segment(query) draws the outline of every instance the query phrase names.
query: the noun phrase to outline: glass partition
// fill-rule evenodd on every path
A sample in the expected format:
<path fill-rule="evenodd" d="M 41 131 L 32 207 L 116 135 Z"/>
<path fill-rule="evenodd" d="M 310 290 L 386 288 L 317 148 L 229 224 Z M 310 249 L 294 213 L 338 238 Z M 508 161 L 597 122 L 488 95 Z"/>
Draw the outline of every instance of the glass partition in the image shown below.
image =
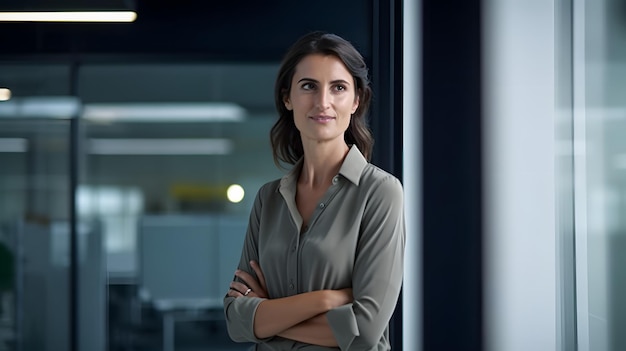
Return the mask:
<path fill-rule="evenodd" d="M 11 88 L 11 98 L 0 103 L 0 350 L 4 345 L 15 350 L 67 350 L 71 348 L 71 315 L 76 312 L 78 350 L 175 349 L 244 349 L 249 346 L 230 342 L 223 321 L 222 301 L 239 259 L 249 214 L 256 192 L 261 185 L 284 174 L 273 164 L 268 133 L 274 121 L 273 87 L 277 64 L 178 63 L 86 64 L 77 66 L 35 63 L 0 65 L 0 87 Z M 70 234 L 71 155 L 76 155 L 77 255 L 76 300 L 72 301 Z M 72 135 L 72 117 L 78 117 L 76 135 Z M 77 150 L 71 150 L 71 139 L 78 139 Z"/>
<path fill-rule="evenodd" d="M 229 340 L 223 321 L 222 301 L 239 260 L 249 214 L 256 192 L 262 184 L 283 174 L 273 163 L 269 141 L 269 131 L 276 118 L 273 103 L 273 85 L 277 64 L 178 64 L 155 64 L 82 65 L 78 77 L 79 95 L 83 105 L 81 143 L 82 147 L 83 175 L 78 191 L 80 218 L 101 224 L 103 239 L 102 251 L 106 260 L 106 288 L 108 292 L 108 342 L 111 349 L 139 348 L 172 350 L 187 347 L 201 349 L 244 349 L 250 345 L 237 345 Z"/>
<path fill-rule="evenodd" d="M 19 350 L 68 350 L 70 341 L 69 314 L 70 309 L 69 290 L 69 235 L 68 226 L 70 206 L 69 155 L 70 117 L 76 102 L 68 98 L 70 67 L 66 65 L 47 65 L 5 64 L 0 66 L 0 86 L 12 89 L 11 99 L 0 102 L 0 349 Z"/>
<path fill-rule="evenodd" d="M 623 215 L 626 210 L 626 139 L 623 134 L 626 129 L 626 56 L 626 8 L 623 1 L 612 0 L 594 1 L 574 0 L 574 7 L 574 45 L 579 47 L 574 56 L 578 68 L 573 72 L 578 77 L 574 85 L 576 101 L 574 127 L 577 137 L 580 165 L 576 170 L 575 177 L 582 180 L 576 189 L 579 213 L 584 220 L 576 220 L 577 242 L 578 326 L 580 350 L 622 350 L 626 348 L 626 336 L 623 332 L 626 327 L 626 276 L 622 271 L 626 263 L 626 222 Z"/>

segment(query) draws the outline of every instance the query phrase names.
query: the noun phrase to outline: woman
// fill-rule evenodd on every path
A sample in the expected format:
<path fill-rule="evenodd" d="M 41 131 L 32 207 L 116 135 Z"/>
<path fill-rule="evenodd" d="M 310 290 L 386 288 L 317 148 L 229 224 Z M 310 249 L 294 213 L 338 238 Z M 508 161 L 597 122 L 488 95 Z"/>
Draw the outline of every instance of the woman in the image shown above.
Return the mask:
<path fill-rule="evenodd" d="M 369 163 L 373 141 L 365 119 L 372 95 L 363 58 L 350 43 L 335 35 L 316 32 L 300 38 L 288 52 L 279 70 L 275 88 L 275 97 L 279 118 L 270 133 L 275 163 L 279 166 L 281 161 L 294 165 L 290 172 L 281 179 L 265 184 L 257 194 L 251 214 L 240 263 L 223 303 L 229 335 L 235 342 L 256 342 L 256 350 L 325 350 L 336 348 L 343 350 L 389 350 L 388 325 L 398 298 L 402 281 L 405 234 L 402 186 L 396 178 Z"/>

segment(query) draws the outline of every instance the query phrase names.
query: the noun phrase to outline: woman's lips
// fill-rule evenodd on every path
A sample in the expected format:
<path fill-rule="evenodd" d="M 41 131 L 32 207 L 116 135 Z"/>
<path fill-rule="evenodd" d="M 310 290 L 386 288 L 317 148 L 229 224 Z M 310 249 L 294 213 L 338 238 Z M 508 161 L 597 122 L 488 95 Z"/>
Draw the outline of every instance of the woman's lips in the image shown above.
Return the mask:
<path fill-rule="evenodd" d="M 328 122 L 335 119 L 334 118 L 334 117 L 322 115 L 318 116 L 314 116 L 310 117 L 312 119 L 317 122 L 324 123 Z"/>

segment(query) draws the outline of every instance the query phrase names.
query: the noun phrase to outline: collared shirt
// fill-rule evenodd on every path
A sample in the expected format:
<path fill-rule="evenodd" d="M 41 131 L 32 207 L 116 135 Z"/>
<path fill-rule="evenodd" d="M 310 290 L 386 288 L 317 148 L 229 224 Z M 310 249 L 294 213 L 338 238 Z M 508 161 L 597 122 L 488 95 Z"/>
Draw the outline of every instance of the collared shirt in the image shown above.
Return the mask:
<path fill-rule="evenodd" d="M 252 259 L 258 261 L 265 276 L 269 298 L 280 298 L 315 290 L 353 288 L 354 302 L 329 311 L 326 317 L 341 350 L 389 350 L 388 325 L 398 299 L 402 281 L 405 234 L 402 187 L 397 178 L 367 162 L 356 146 L 352 146 L 332 184 L 320 200 L 310 219 L 308 226 L 302 226 L 303 220 L 296 206 L 297 181 L 302 168 L 302 159 L 281 179 L 266 184 L 258 191 L 251 213 L 241 258 L 238 268 L 254 275 L 249 263 Z M 225 296 L 224 307 L 229 335 L 235 342 L 256 342 L 256 350 L 329 350 L 334 348 L 312 345 L 278 337 L 263 339 L 256 338 L 253 331 L 254 313 L 263 299 L 256 297 L 233 298 Z"/>

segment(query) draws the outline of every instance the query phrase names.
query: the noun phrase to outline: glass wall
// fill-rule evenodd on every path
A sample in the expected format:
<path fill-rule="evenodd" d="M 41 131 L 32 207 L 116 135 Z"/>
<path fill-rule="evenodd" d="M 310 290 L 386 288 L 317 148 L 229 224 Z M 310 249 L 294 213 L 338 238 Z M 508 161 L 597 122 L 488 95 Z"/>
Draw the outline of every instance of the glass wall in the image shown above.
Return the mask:
<path fill-rule="evenodd" d="M 78 350 L 142 350 L 245 349 L 249 345 L 238 345 L 229 340 L 223 321 L 222 301 L 238 263 L 250 209 L 259 186 L 283 174 L 273 163 L 268 134 L 275 119 L 272 88 L 278 64 L 206 63 L 133 63 L 127 64 L 33 65 L 7 65 L 0 67 L 1 86 L 12 87 L 11 99 L 0 103 L 0 302 L 0 344 L 19 350 L 70 350 L 72 302 L 77 311 Z M 70 265 L 70 162 L 73 151 L 77 155 L 78 175 L 76 187 L 78 256 L 76 300 L 71 302 Z M 76 135 L 70 134 L 73 117 L 78 117 Z M 78 150 L 70 149 L 70 141 L 76 137 Z"/>
<path fill-rule="evenodd" d="M 175 349 L 230 344 L 223 322 L 222 301 L 239 260 L 250 209 L 257 190 L 264 183 L 282 174 L 273 163 L 269 141 L 269 131 L 275 119 L 273 103 L 273 85 L 277 64 L 130 64 L 125 65 L 83 65 L 79 75 L 79 95 L 83 104 L 83 180 L 78 190 L 80 216 L 101 223 L 106 264 L 109 314 L 108 326 L 109 344 L 112 349 L 135 347 Z"/>
<path fill-rule="evenodd" d="M 626 3 L 617 0 L 579 1 L 574 0 L 574 9 L 575 81 L 575 115 L 574 122 L 576 157 L 579 162 L 574 175 L 579 180 L 576 187 L 577 215 L 576 223 L 577 241 L 577 274 L 579 346 L 581 350 L 622 350 L 626 348 L 626 336 L 623 332 L 626 328 L 626 275 L 622 272 L 626 264 L 626 222 L 623 215 L 626 211 L 626 139 L 623 134 L 626 129 L 626 44 Z"/>
<path fill-rule="evenodd" d="M 70 332 L 69 323 L 70 302 L 69 297 L 69 233 L 68 226 L 70 206 L 69 155 L 70 116 L 78 111 L 74 100 L 63 98 L 69 96 L 69 66 L 60 64 L 42 65 L 0 65 L 1 84 L 13 87 L 13 98 L 8 101 L 0 102 L 0 348 L 6 347 L 11 350 L 55 350 L 68 349 Z"/>
<path fill-rule="evenodd" d="M 485 99 L 486 211 L 486 292 L 485 301 L 487 350 L 539 349 L 613 351 L 626 349 L 626 277 L 622 269 L 626 266 L 626 166 L 626 37 L 626 2 L 618 0 L 560 0 L 551 2 L 509 2 L 489 1 L 485 3 Z"/>

